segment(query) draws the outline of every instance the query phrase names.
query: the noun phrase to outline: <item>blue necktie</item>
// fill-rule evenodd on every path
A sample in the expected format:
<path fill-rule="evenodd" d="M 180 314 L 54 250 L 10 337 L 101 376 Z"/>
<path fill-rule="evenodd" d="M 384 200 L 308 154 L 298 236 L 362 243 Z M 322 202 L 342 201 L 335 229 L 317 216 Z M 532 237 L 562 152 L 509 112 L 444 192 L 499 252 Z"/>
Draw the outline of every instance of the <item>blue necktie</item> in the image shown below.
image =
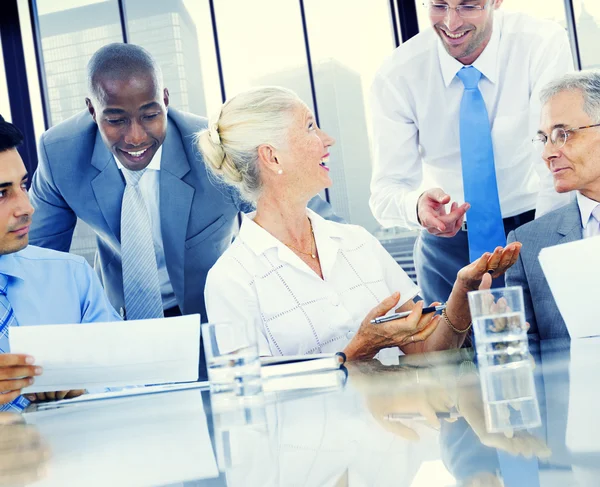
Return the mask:
<path fill-rule="evenodd" d="M 539 472 L 539 465 L 537 457 L 527 458 L 513 455 L 505 451 L 497 450 L 500 470 L 505 487 L 518 487 L 520 486 L 535 487 L 540 487 Z"/>
<path fill-rule="evenodd" d="M 506 246 L 506 241 L 497 187 L 491 131 L 487 109 L 478 85 L 483 74 L 472 66 L 463 68 L 456 74 L 463 83 L 465 88 L 460 109 L 460 142 L 464 191 L 465 201 L 471 205 L 468 215 L 468 232 L 469 254 L 471 262 L 477 259 L 486 252 L 491 252 L 498 246 Z"/>
<path fill-rule="evenodd" d="M 128 320 L 163 318 L 163 309 L 157 263 L 153 241 L 150 217 L 139 186 L 139 182 L 146 169 L 134 172 L 123 167 L 122 171 L 126 181 L 122 203 L 121 218 L 121 241 L 123 281 L 126 316 Z"/>
<path fill-rule="evenodd" d="M 0 273 L 0 353 L 9 353 L 9 330 L 10 326 L 18 326 L 14 314 L 13 309 L 8 300 L 6 295 L 6 291 L 8 286 L 8 277 Z M 31 403 L 28 400 L 22 396 L 20 396 L 11 402 L 11 403 L 0 405 L 0 411 L 20 412 Z"/>

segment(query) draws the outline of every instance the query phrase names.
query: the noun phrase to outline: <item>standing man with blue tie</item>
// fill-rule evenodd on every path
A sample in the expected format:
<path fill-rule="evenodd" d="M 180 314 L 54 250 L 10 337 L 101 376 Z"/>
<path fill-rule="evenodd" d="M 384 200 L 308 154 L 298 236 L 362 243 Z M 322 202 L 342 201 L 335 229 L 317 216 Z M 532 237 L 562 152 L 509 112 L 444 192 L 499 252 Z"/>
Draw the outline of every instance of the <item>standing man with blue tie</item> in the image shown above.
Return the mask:
<path fill-rule="evenodd" d="M 540 113 L 539 92 L 547 82 L 574 69 L 566 31 L 556 24 L 521 14 L 497 11 L 504 0 L 429 0 L 422 3 L 428 11 L 432 26 L 398 48 L 385 62 L 376 75 L 371 92 L 374 134 L 374 166 L 371 187 L 371 209 L 380 223 L 387 227 L 398 226 L 422 230 L 415 249 L 417 276 L 426 302 L 445 301 L 449 295 L 458 270 L 483 254 L 505 245 L 507 232 L 569 201 L 569 195 L 557 195 L 540 158 L 531 148 L 531 134 L 536 132 Z M 494 286 L 503 285 L 503 278 L 494 280 Z"/>

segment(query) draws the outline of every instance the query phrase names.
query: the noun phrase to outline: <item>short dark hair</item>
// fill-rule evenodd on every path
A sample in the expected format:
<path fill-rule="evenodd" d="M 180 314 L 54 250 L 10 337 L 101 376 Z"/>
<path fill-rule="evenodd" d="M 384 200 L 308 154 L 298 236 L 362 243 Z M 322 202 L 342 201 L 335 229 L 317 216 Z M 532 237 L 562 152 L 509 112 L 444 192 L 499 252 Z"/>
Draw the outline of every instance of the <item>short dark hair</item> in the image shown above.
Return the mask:
<path fill-rule="evenodd" d="M 0 115 L 0 153 L 8 150 L 13 149 L 20 145 L 24 139 L 22 132 L 14 125 L 8 122 Z"/>
<path fill-rule="evenodd" d="M 158 91 L 163 88 L 162 70 L 150 53 L 139 45 L 120 43 L 113 43 L 104 46 L 94 53 L 87 66 L 87 72 L 88 92 L 95 99 L 99 99 L 98 86 L 99 77 L 108 76 L 112 79 L 121 80 L 125 80 L 136 74 L 151 74 L 155 79 Z"/>

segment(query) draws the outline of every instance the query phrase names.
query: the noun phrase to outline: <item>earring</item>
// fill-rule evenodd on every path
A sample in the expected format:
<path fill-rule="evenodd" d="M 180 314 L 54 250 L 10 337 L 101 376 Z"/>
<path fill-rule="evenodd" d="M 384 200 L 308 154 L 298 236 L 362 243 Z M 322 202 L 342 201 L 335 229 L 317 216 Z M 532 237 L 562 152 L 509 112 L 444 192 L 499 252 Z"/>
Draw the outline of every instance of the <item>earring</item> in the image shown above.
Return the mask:
<path fill-rule="evenodd" d="M 278 174 L 280 175 L 283 174 L 283 170 L 281 169 L 279 169 L 277 173 Z"/>

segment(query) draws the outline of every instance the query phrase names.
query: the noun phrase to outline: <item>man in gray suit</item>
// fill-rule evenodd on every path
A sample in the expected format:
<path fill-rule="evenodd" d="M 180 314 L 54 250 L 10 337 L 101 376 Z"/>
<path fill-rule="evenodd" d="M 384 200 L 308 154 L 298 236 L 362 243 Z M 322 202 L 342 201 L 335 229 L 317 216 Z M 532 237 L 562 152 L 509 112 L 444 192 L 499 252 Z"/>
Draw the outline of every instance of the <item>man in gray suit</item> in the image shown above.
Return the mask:
<path fill-rule="evenodd" d="M 527 321 L 531 324 L 530 332 L 544 339 L 570 336 L 554 300 L 538 260 L 538 256 L 542 248 L 600 235 L 600 71 L 583 71 L 564 76 L 548 84 L 541 94 L 543 104 L 540 128 L 534 140 L 553 176 L 555 189 L 560 193 L 575 191 L 574 198 L 569 204 L 519 228 L 508 235 L 508 242 L 519 241 L 523 246 L 517 263 L 506 272 L 507 285 L 518 285 L 523 286 Z"/>
<path fill-rule="evenodd" d="M 150 54 L 141 47 L 129 44 L 109 44 L 95 53 L 88 65 L 89 96 L 86 100 L 87 109 L 45 132 L 39 144 L 39 165 L 32 182 L 31 199 L 37 217 L 31 229 L 31 244 L 63 251 L 69 251 L 77 217 L 86 222 L 96 232 L 98 248 L 95 265 L 111 302 L 124 318 L 135 319 L 198 313 L 205 319 L 204 289 L 207 272 L 231 242 L 239 211 L 250 211 L 230 189 L 213 184 L 209 179 L 202 159 L 195 146 L 194 135 L 208 125 L 205 118 L 169 108 L 169 92 L 163 85 L 161 70 Z M 332 217 L 331 207 L 316 196 L 311 207 L 326 217 Z"/>

